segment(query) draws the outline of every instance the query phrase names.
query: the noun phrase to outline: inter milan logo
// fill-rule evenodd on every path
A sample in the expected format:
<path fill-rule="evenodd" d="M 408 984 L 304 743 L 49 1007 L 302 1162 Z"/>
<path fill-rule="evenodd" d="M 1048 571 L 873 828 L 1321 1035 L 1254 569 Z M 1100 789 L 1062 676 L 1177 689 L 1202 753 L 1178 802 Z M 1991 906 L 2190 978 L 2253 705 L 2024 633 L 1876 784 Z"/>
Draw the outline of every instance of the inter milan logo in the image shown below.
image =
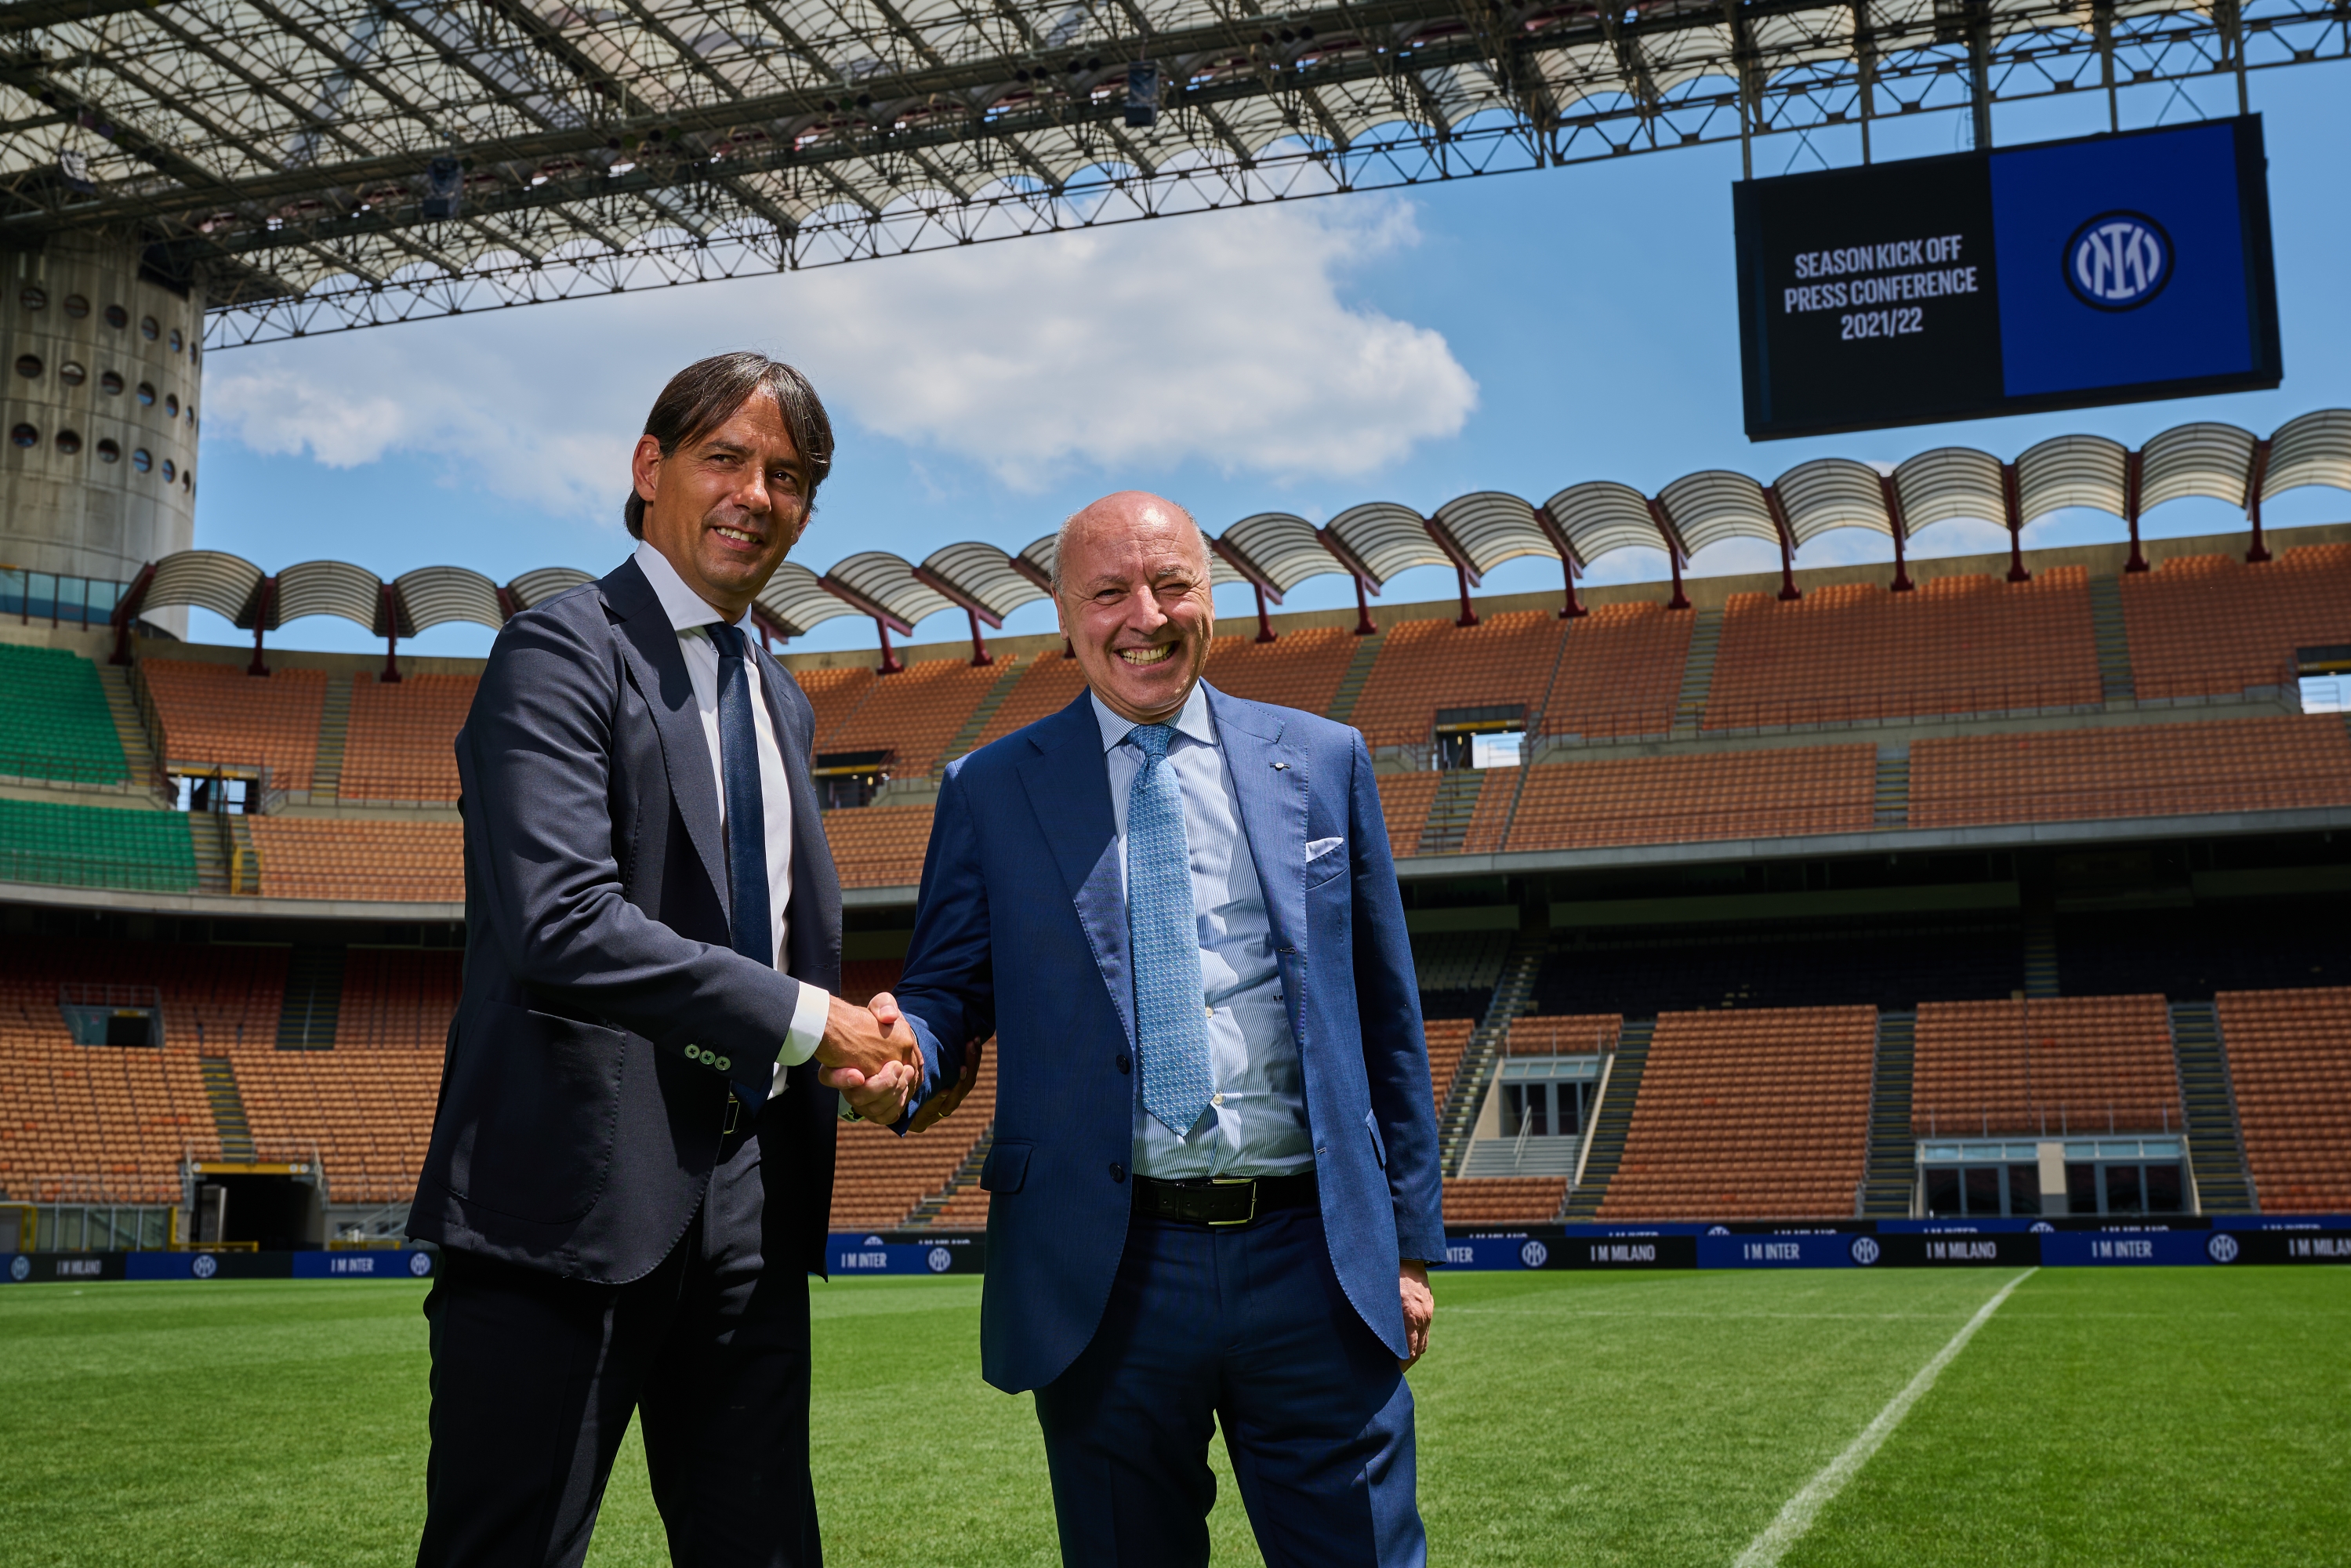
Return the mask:
<path fill-rule="evenodd" d="M 2154 299 L 2169 281 L 2174 252 L 2167 233 L 2152 218 L 2134 212 L 2117 211 L 2094 217 L 2075 230 L 2064 249 L 2064 268 L 2067 284 L 2077 298 L 2095 308 L 2109 311 L 2132 310 Z"/>
<path fill-rule="evenodd" d="M 194 1278 L 207 1280 L 214 1277 L 218 1270 L 218 1261 L 210 1254 L 198 1254 L 191 1262 L 191 1273 Z"/>
<path fill-rule="evenodd" d="M 953 1260 L 950 1251 L 943 1247 L 935 1247 L 928 1251 L 925 1260 L 928 1269 L 935 1273 L 944 1273 L 951 1267 Z"/>
<path fill-rule="evenodd" d="M 2207 1245 L 2208 1254 L 2214 1263 L 2224 1264 L 2232 1263 L 2239 1256 L 2240 1247 L 2235 1237 L 2228 1232 L 2217 1232 L 2209 1239 Z"/>
<path fill-rule="evenodd" d="M 1850 1255 L 1856 1265 L 1865 1267 L 1875 1265 L 1881 1254 L 1880 1246 L 1874 1238 L 1865 1235 L 1855 1239 L 1849 1248 Z"/>
<path fill-rule="evenodd" d="M 432 1268 L 432 1258 L 421 1250 L 411 1253 L 408 1262 L 408 1268 L 413 1276 L 422 1278 L 429 1274 Z"/>
<path fill-rule="evenodd" d="M 1530 1269 L 1541 1269 L 1548 1260 L 1548 1249 L 1541 1240 L 1529 1239 L 1520 1249 L 1520 1256 L 1523 1266 Z"/>

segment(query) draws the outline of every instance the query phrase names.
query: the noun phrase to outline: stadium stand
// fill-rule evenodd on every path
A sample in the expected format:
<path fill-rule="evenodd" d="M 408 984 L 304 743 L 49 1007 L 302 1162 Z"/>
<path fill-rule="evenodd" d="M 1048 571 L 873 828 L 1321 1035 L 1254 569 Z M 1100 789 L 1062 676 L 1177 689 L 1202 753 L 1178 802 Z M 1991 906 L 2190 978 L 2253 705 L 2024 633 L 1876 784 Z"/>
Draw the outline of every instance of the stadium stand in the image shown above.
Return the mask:
<path fill-rule="evenodd" d="M 463 957 L 457 951 L 355 947 L 346 950 L 335 1040 L 336 1050 L 442 1051 L 462 988 Z"/>
<path fill-rule="evenodd" d="M 1888 1011 L 1908 1010 L 1925 998 L 2007 998 L 2022 981 L 2022 938 L 2016 917 L 2011 915 L 1967 919 L 1942 917 L 1869 922 L 1782 920 L 1665 931 L 1638 927 L 1598 930 L 1556 938 L 1537 976 L 1531 995 L 1537 1014 L 1588 1014 L 1620 1006 L 1627 1017 L 1702 1009 L 1786 1009 L 1861 1002 Z"/>
<path fill-rule="evenodd" d="M 172 893 L 193 892 L 198 883 L 189 819 L 183 814 L 51 802 L 0 800 L 0 880 L 71 887 L 94 887 Z"/>
<path fill-rule="evenodd" d="M 1523 767 L 1491 767 L 1479 771 L 1483 774 L 1469 819 L 1464 827 L 1458 852 L 1468 854 L 1492 853 L 1502 849 L 1527 772 Z"/>
<path fill-rule="evenodd" d="M 1445 1178 L 1441 1190 L 1445 1222 L 1450 1226 L 1475 1226 L 1539 1224 L 1556 1218 L 1564 1203 L 1570 1178 L 1562 1177 L 1510 1177 Z"/>
<path fill-rule="evenodd" d="M 1522 1015 L 1509 1021 L 1505 1053 L 1513 1057 L 1584 1056 L 1613 1051 L 1623 1028 L 1623 1015 L 1607 1013 L 1566 1016 Z"/>
<path fill-rule="evenodd" d="M 1356 647 L 1356 640 L 1345 627 L 1311 627 L 1284 632 L 1275 643 L 1259 643 L 1245 636 L 1219 636 L 1215 643 L 1203 677 L 1217 689 L 1232 695 L 1324 715 L 1330 708 Z"/>
<path fill-rule="evenodd" d="M 1417 854 L 1423 829 L 1437 794 L 1441 776 L 1432 770 L 1405 773 L 1383 773 L 1375 777 L 1393 858 L 1401 859 Z"/>
<path fill-rule="evenodd" d="M 1468 1019 L 1442 1019 L 1424 1021 L 1424 1031 L 1435 1103 L 1440 1113 L 1447 1101 L 1478 1020 Z"/>
<path fill-rule="evenodd" d="M 1874 822 L 1876 752 L 1871 746 L 1844 746 L 1719 752 L 1673 757 L 1638 757 L 1533 768 L 1520 794 L 1507 847 L 1514 851 L 1799 835 L 1868 830 Z"/>
<path fill-rule="evenodd" d="M 1350 718 L 1373 747 L 1426 745 L 1440 710 L 1504 707 L 1520 708 L 1531 720 L 1540 708 L 1556 666 L 1568 623 L 1541 610 L 1495 613 L 1476 627 L 1461 628 L 1439 620 L 1405 620 L 1392 624 Z"/>
<path fill-rule="evenodd" d="M 893 1229 L 903 1224 L 923 1200 L 946 1189 L 994 1116 L 996 1066 L 992 1051 L 984 1057 L 977 1082 L 954 1116 L 922 1133 L 902 1138 L 892 1131 L 860 1122 L 841 1126 L 837 1147 L 831 1227 L 837 1231 Z"/>
<path fill-rule="evenodd" d="M 410 674 L 398 684 L 383 684 L 363 671 L 354 675 L 339 793 L 340 800 L 455 803 L 460 789 L 454 745 L 472 704 L 478 677 L 455 674 Z"/>
<path fill-rule="evenodd" d="M 2102 690 L 2086 572 L 2064 566 L 2016 584 L 1980 575 L 1932 578 L 1906 594 L 1862 582 L 1824 586 L 1790 602 L 1761 593 L 1735 594 L 1727 602 L 1715 675 L 1702 724 L 1709 731 L 1788 725 L 1848 724 L 1918 714 L 1972 713 L 2098 704 Z"/>
<path fill-rule="evenodd" d="M 2351 1214 L 2351 989 L 2330 988 L 2223 993 L 2216 998 L 2247 1162 L 2262 1212 Z"/>
<path fill-rule="evenodd" d="M 1085 688 L 1081 672 L 1076 661 L 1050 650 L 1035 655 L 977 736 L 975 745 L 985 745 L 1061 710 Z"/>
<path fill-rule="evenodd" d="M 1866 1161 L 1876 1013 L 1869 1007 L 1664 1015 L 1657 1019 L 1620 1165 L 1597 1214 L 1602 1220 L 1688 1218 L 1831 1218 L 1852 1215 Z"/>
<path fill-rule="evenodd" d="M 166 767 L 266 767 L 274 789 L 307 791 L 311 784 L 328 678 L 321 669 L 283 668 L 265 679 L 252 678 L 235 665 L 147 658 L 135 666 L 161 739 L 156 748 Z"/>
<path fill-rule="evenodd" d="M 2093 996 L 2158 991 L 2175 1000 L 2205 1000 L 2223 990 L 2351 985 L 2351 948 L 2342 940 L 2346 912 L 2341 899 L 2324 896 L 2236 898 L 2147 910 L 2112 908 L 2057 914 L 2052 925 L 2064 991 Z M 2190 890 L 2177 885 L 2164 889 L 2176 900 Z"/>
<path fill-rule="evenodd" d="M 860 664 L 853 667 L 801 668 L 791 672 L 810 703 L 814 718 L 813 732 L 822 748 L 831 749 L 823 739 L 840 727 L 872 693 L 877 676 L 871 665 Z"/>
<path fill-rule="evenodd" d="M 100 785 L 120 784 L 128 779 L 128 767 L 96 664 L 67 650 L 0 644 L 0 689 L 8 695 L 0 706 L 0 776 Z"/>
<path fill-rule="evenodd" d="M 1424 1019 L 1480 1019 L 1486 1011 L 1515 934 L 1501 930 L 1416 934 L 1412 942 Z"/>
<path fill-rule="evenodd" d="M 1006 671 L 999 666 L 975 667 L 956 659 L 933 659 L 907 664 L 901 672 L 875 680 L 872 691 L 830 731 L 817 731 L 816 747 L 821 753 L 883 751 L 893 754 L 888 769 L 893 777 L 917 779 L 929 776 L 945 758 L 941 756 Z"/>
<path fill-rule="evenodd" d="M 437 1042 L 429 1050 L 389 1047 L 346 1051 L 323 1051 L 244 1048 L 229 1055 L 257 1158 L 282 1161 L 317 1160 L 327 1179 L 328 1196 L 334 1203 L 391 1204 L 410 1197 L 429 1137 L 443 1065 L 443 1051 Z"/>
<path fill-rule="evenodd" d="M 2180 1131 L 2183 1116 L 2165 999 L 2159 995 L 1919 1004 L 1916 1023 L 1912 1107 L 1913 1130 L 1919 1137 L 2015 1134 L 2058 1136 L 2066 1133 Z"/>
<path fill-rule="evenodd" d="M 1667 734 L 1673 722 L 1694 622 L 1692 614 L 1672 612 L 1655 601 L 1596 605 L 1585 617 L 1570 623 L 1566 643 L 1541 716 L 1541 732 L 1550 736 L 1593 739 Z"/>
<path fill-rule="evenodd" d="M 2351 544 L 2325 544 L 2288 549 L 2269 562 L 2249 564 L 2231 556 L 2194 555 L 2166 559 L 2155 571 L 2124 577 L 2122 598 L 2136 693 L 2141 700 L 2238 694 L 2248 688 L 2292 685 L 2297 648 L 2351 644 Z"/>
<path fill-rule="evenodd" d="M 298 899 L 456 904 L 465 899 L 462 831 L 460 823 L 258 816 L 247 821 L 262 866 L 262 891 L 271 897 Z"/>
<path fill-rule="evenodd" d="M 2309 714 L 2210 722 L 1926 739 L 1914 742 L 1910 754 L 1908 821 L 1911 828 L 2271 810 L 2351 804 L 2351 732 L 2338 715 Z"/>
<path fill-rule="evenodd" d="M 912 885 L 919 880 L 933 816 L 932 805 L 881 806 L 825 811 L 825 831 L 842 888 Z"/>

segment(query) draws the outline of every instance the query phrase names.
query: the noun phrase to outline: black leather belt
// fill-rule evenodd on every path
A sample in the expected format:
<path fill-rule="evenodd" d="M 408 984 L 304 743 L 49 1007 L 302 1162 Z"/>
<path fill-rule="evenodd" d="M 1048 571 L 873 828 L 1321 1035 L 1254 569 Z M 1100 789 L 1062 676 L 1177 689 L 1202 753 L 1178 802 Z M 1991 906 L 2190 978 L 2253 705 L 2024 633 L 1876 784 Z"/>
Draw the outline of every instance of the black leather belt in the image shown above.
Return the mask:
<path fill-rule="evenodd" d="M 1208 1178 L 1176 1181 L 1135 1176 L 1134 1206 L 1137 1211 L 1163 1219 L 1224 1227 L 1245 1226 L 1269 1212 L 1313 1206 L 1319 1201 L 1316 1176 L 1311 1170 L 1288 1176 L 1240 1180 Z"/>

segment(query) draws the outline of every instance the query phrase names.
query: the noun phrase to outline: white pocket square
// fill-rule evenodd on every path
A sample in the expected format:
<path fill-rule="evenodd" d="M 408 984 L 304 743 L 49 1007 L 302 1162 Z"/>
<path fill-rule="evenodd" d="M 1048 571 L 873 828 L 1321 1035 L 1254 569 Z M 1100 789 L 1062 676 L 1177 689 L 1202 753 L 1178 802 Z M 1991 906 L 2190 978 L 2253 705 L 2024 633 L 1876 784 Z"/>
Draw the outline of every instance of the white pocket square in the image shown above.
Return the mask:
<path fill-rule="evenodd" d="M 1342 848 L 1345 841 L 1343 837 L 1332 837 L 1309 841 L 1305 859 L 1311 863 Z"/>

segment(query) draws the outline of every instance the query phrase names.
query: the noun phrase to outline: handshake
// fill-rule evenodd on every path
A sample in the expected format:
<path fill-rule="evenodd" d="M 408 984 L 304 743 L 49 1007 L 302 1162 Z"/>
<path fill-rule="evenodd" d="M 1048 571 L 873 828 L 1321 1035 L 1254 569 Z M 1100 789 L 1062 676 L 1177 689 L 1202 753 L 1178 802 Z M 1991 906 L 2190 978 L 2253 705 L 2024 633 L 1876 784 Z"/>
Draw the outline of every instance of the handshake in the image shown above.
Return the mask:
<path fill-rule="evenodd" d="M 915 1037 L 889 992 L 877 993 L 863 1009 L 832 997 L 824 1033 L 815 1053 L 820 1082 L 840 1092 L 857 1118 L 887 1126 L 896 1124 L 922 1079 L 926 1065 Z M 967 1053 L 959 1082 L 925 1100 L 908 1130 L 918 1133 L 953 1112 L 976 1082 L 980 1052 L 977 1047 Z"/>

